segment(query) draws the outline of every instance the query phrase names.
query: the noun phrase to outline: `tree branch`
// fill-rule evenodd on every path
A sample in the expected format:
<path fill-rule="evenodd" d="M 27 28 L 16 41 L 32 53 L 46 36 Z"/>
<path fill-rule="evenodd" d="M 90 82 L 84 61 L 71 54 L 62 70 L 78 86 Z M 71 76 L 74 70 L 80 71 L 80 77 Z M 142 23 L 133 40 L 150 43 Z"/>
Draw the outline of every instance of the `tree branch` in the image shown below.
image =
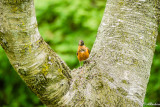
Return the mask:
<path fill-rule="evenodd" d="M 2 44 L 2 46 L 6 53 L 12 65 L 17 72 L 20 76 L 31 89 L 41 100 L 44 104 L 48 105 L 50 104 L 55 105 L 67 91 L 69 87 L 69 83 L 71 78 L 70 74 L 70 70 L 69 68 L 44 41 L 40 35 L 38 31 L 35 13 L 33 2 L 33 0 L 3 0 L 5 1 L 0 1 L 0 14 L 1 12 L 0 19 L 0 40 Z"/>
<path fill-rule="evenodd" d="M 103 18 L 99 28 L 98 33 L 96 40 L 92 49 L 91 56 L 95 56 L 90 59 L 94 61 L 98 64 L 97 65 L 98 71 L 102 73 L 102 75 L 108 75 L 112 80 L 112 82 L 109 82 L 109 86 L 113 89 L 115 89 L 123 95 L 125 93 L 124 97 L 131 99 L 136 102 L 137 102 L 142 106 L 150 74 L 150 70 L 156 44 L 156 38 L 158 34 L 157 15 L 158 10 L 156 8 L 156 1 L 142 0 L 137 1 L 135 0 L 132 1 L 128 0 L 107 0 L 107 3 Z"/>
<path fill-rule="evenodd" d="M 14 68 L 27 84 L 40 98 L 43 103 L 49 106 L 91 106 L 95 107 L 99 106 L 103 107 L 110 106 L 142 106 L 150 73 L 150 69 L 155 48 L 157 34 L 157 10 L 155 6 L 156 1 L 141 0 L 137 1 L 123 0 L 108 0 L 102 21 L 98 31 L 98 34 L 90 55 L 89 63 L 85 64 L 83 68 L 75 69 L 71 72 L 72 78 L 72 82 L 70 82 L 71 77 L 70 74 L 70 69 L 66 65 L 50 48 L 43 40 L 38 32 L 33 3 L 33 1 L 31 0 L 26 2 L 15 4 L 17 3 L 6 3 L 0 2 L 0 13 L 1 11 L 0 19 L 2 23 L 0 26 L 0 39 L 2 46 Z"/>

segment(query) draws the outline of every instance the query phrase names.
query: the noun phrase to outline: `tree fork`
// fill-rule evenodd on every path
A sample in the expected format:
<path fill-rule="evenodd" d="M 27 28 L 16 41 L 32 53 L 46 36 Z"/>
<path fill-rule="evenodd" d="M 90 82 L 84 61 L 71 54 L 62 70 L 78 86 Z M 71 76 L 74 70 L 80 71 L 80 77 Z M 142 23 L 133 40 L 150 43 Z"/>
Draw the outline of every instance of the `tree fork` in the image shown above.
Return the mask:
<path fill-rule="evenodd" d="M 103 107 L 120 106 L 142 106 L 150 73 L 150 69 L 155 48 L 157 34 L 157 23 L 159 15 L 158 5 L 158 1 L 140 0 L 131 1 L 129 0 L 108 0 L 102 21 L 98 31 L 97 37 L 91 52 L 91 54 L 87 64 L 84 64 L 84 67 L 78 69 L 70 70 L 67 66 L 51 49 L 40 36 L 38 31 L 34 8 L 33 0 L 17 3 L 13 1 L 12 3 L 0 2 L 0 21 L 2 22 L 0 25 L 0 39 L 2 46 L 6 53 L 11 63 L 20 76 L 37 95 L 43 103 L 49 106 L 88 106 L 95 107 L 99 106 Z"/>

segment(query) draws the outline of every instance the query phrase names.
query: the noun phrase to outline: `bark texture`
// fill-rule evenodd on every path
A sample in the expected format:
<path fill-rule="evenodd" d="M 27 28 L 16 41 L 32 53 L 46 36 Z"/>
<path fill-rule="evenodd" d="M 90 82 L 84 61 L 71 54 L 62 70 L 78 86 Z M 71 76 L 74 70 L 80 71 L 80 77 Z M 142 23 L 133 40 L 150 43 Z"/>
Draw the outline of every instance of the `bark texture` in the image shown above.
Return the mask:
<path fill-rule="evenodd" d="M 153 1 L 145 0 L 108 0 L 102 21 L 98 30 L 98 34 L 96 40 L 92 49 L 90 57 L 86 64 L 81 68 L 72 70 L 70 75 L 70 70 L 66 65 L 50 48 L 42 39 L 38 31 L 34 9 L 33 0 L 5 0 L 0 2 L 0 42 L 14 68 L 30 88 L 35 92 L 42 102 L 48 106 L 60 106 L 73 107 L 71 106 L 80 107 L 113 107 L 120 106 L 129 107 L 136 106 L 134 107 L 142 106 L 145 95 L 147 85 L 150 74 L 150 70 L 156 42 L 156 38 L 158 33 L 159 7 L 159 0 L 151 0 Z"/>
<path fill-rule="evenodd" d="M 113 80 L 110 82 L 108 82 L 110 88 L 115 90 L 113 96 L 116 92 L 120 93 L 125 100 L 126 98 L 131 100 L 138 105 L 142 106 L 145 95 L 147 85 L 150 74 L 150 70 L 155 47 L 156 43 L 156 39 L 158 32 L 157 27 L 158 29 L 157 22 L 157 15 L 158 11 L 155 4 L 157 1 L 138 0 L 134 1 L 126 0 L 108 0 L 103 18 L 99 29 L 97 38 L 93 48 L 92 55 L 95 57 L 99 57 L 98 60 L 96 58 L 95 62 L 97 62 L 97 68 L 99 68 L 103 75 L 108 75 Z M 123 104 L 127 104 L 129 102 L 124 100 Z M 115 102 L 119 102 L 116 100 L 115 98 Z M 97 50 L 99 52 L 97 55 Z"/>
<path fill-rule="evenodd" d="M 37 24 L 34 7 L 33 0 L 3 0 L 5 1 L 0 1 L 0 13 L 1 11 L 0 20 L 0 37 L 2 44 L 2 46 L 6 53 L 12 65 L 17 72 L 20 76 L 31 89 L 41 100 L 44 104 L 53 104 L 60 100 L 61 96 L 63 96 L 67 91 L 69 87 L 69 81 L 71 77 L 69 73 L 70 73 L 70 69 L 68 67 L 44 41 L 40 35 L 38 31 Z"/>

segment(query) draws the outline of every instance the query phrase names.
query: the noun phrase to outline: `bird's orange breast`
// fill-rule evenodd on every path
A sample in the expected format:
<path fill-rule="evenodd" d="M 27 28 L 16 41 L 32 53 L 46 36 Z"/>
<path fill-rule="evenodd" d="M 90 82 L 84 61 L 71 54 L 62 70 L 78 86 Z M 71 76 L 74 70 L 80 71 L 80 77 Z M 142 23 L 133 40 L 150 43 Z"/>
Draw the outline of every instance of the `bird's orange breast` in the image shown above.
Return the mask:
<path fill-rule="evenodd" d="M 89 49 L 85 46 L 79 46 L 78 49 L 77 56 L 79 61 L 81 61 L 86 60 L 89 56 Z"/>

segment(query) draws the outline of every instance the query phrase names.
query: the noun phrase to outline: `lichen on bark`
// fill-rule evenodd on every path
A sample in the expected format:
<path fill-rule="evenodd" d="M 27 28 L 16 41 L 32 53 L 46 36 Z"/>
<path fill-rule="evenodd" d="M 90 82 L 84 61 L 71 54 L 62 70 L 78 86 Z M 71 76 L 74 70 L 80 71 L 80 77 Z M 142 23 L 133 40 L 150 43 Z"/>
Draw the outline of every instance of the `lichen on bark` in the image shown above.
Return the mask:
<path fill-rule="evenodd" d="M 1 35 L 0 35 L 2 46 L 6 53 L 12 65 L 17 72 L 31 90 L 40 98 L 43 103 L 47 105 L 50 104 L 55 105 L 67 91 L 69 87 L 69 82 L 71 78 L 70 74 L 70 70 L 69 68 L 44 41 L 40 35 L 38 31 L 34 8 L 33 0 L 7 0 L 5 1 L 0 1 L 0 7 L 2 15 L 0 17 L 1 22 L 0 31 Z"/>
<path fill-rule="evenodd" d="M 15 5 L 26 2 L 30 2 L 32 0 L 2 0 L 2 3 L 7 4 L 17 4 Z"/>
<path fill-rule="evenodd" d="M 71 71 L 69 68 L 43 40 L 38 31 L 34 8 L 33 0 L 8 0 L 4 1 L 0 1 L 0 42 L 8 57 L 12 65 L 20 76 L 36 95 L 40 98 L 42 102 L 48 106 L 64 106 L 68 107 L 77 106 L 103 107 L 120 106 L 133 106 L 137 107 L 142 106 L 150 73 L 150 69 L 154 52 L 158 27 L 157 24 L 159 16 L 159 12 L 156 1 L 142 0 L 108 0 L 102 21 L 99 28 L 97 37 L 88 60 L 86 64 L 82 67 Z"/>

